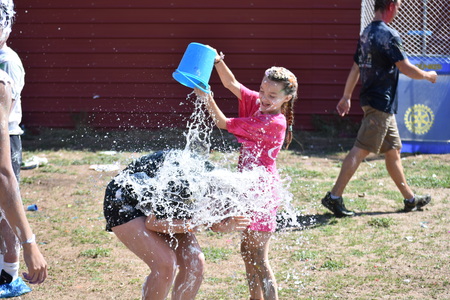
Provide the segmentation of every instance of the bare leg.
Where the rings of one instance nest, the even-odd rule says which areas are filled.
[[[179,300],[194,299],[199,289],[202,282],[205,263],[205,259],[197,240],[194,234],[178,234],[174,237],[178,239],[178,246],[175,250],[179,267],[179,271],[176,277],[174,287],[172,291],[172,300]]]
[[[4,218],[0,222],[0,229],[1,237],[0,235],[1,245],[1,251],[4,255],[4,263],[18,263],[19,261],[20,247],[16,236],[9,225],[9,224]],[[9,274],[10,276],[15,275],[13,274]]]
[[[411,199],[414,195],[414,194],[409,186],[406,181],[401,161],[400,150],[394,149],[385,152],[385,160],[386,168],[389,174],[405,199]]]
[[[146,217],[139,217],[129,222],[112,228],[113,231],[122,243],[147,264],[151,270],[144,284],[143,291],[143,299],[162,300],[166,298],[169,292],[171,286],[174,280],[177,269],[177,261],[175,252],[170,246],[166,235],[147,230],[145,226]]]
[[[15,280],[18,275],[19,262],[20,250],[20,245],[19,241],[17,237],[11,228],[7,220],[3,218],[0,213],[0,232],[1,248],[1,252],[4,256],[3,262],[0,263],[4,263],[9,265],[9,269],[6,265],[1,266],[7,273],[13,277],[12,280]],[[22,145],[21,141],[20,136],[10,136],[11,156],[11,160],[14,173],[18,182],[20,182],[20,168],[22,160]],[[2,276],[1,283],[4,283],[6,278]],[[15,268],[11,266],[15,264]],[[0,270],[1,273],[1,267]]]
[[[347,155],[343,162],[338,178],[331,192],[335,196],[341,197],[343,193],[346,186],[356,171],[360,164],[370,153],[369,151],[354,146]]]
[[[272,233],[270,232],[260,232],[248,230],[243,233],[241,245],[241,254],[245,263],[246,271],[250,292],[250,298],[253,299],[278,300],[278,297],[276,280],[270,265],[268,257],[269,243]]]

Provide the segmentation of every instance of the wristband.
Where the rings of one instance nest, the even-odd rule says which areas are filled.
[[[36,242],[36,238],[34,233],[31,238],[26,240],[27,241],[22,242],[21,245],[34,243]]]
[[[217,64],[224,60],[225,55],[221,52],[220,52],[219,56],[221,57],[216,61],[215,60],[214,64]]]

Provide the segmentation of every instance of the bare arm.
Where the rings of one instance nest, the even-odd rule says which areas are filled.
[[[146,220],[146,228],[152,231],[167,234],[171,233],[176,234],[181,233],[194,232],[198,231],[198,227],[191,228],[188,220],[166,219],[158,219],[153,215],[149,215]],[[225,219],[220,222],[216,223],[211,226],[211,230],[215,232],[220,232],[225,233],[237,231],[244,231],[250,224],[250,219],[246,217],[240,216],[236,216],[234,217],[230,217]]]
[[[22,244],[24,259],[28,269],[28,274],[24,273],[24,277],[31,283],[41,283],[47,278],[47,263],[38,248],[24,211],[18,184],[12,169],[8,127],[8,120],[11,103],[11,90],[9,84],[5,84],[4,82],[0,82],[0,205],[10,226]]]
[[[225,219],[220,222],[216,223],[211,226],[211,230],[215,232],[227,233],[237,231],[243,231],[247,229],[250,224],[250,219],[246,217],[242,216],[236,216],[232,217],[229,217]]]
[[[342,97],[338,103],[336,107],[336,109],[341,117],[345,116],[350,111],[351,105],[351,97],[355,87],[359,79],[360,73],[359,66],[354,62],[351,69],[345,84],[344,93]]]
[[[176,219],[157,219],[155,215],[151,215],[147,217],[145,225],[147,229],[156,232],[168,234],[171,233],[175,234],[179,233],[183,233],[192,232],[196,230],[190,227],[189,221]]]
[[[225,63],[223,59],[220,55],[217,55],[215,64],[215,68],[218,73],[219,76],[224,87],[231,91],[237,98],[241,98],[240,85],[240,84],[236,79],[234,75]]]
[[[405,59],[405,60],[397,62],[396,65],[402,73],[411,78],[419,80],[424,79],[430,81],[431,83],[435,83],[437,79],[437,73],[434,71],[424,71],[414,65],[410,63],[408,59]]]
[[[217,105],[213,97],[212,93],[207,94],[200,90],[196,88],[195,87],[194,92],[200,97],[202,97],[206,99],[206,109],[207,107],[209,113],[213,119],[217,127],[221,129],[227,129],[227,119],[226,117]]]

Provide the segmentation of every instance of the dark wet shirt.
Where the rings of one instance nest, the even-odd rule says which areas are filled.
[[[159,151],[154,153],[145,155],[137,159],[130,163],[124,171],[128,171],[130,174],[142,172],[146,173],[150,177],[155,177],[159,169],[162,165],[164,161],[167,151]]]
[[[406,54],[403,49],[402,41],[397,31],[389,27],[383,21],[372,21],[364,30],[360,37],[356,51],[354,55],[354,61],[359,67],[362,86],[360,93],[360,100],[361,106],[368,105],[378,110],[392,114],[396,114],[398,104],[395,96],[397,88],[399,75],[399,71],[395,64],[407,58]]]
[[[176,160],[171,163],[174,167],[171,180],[167,182],[162,195],[155,193],[155,187],[151,186],[145,186],[145,190],[135,191],[132,184],[124,184],[122,191],[124,196],[133,200],[129,201],[139,203],[140,209],[146,212],[151,212],[155,214],[157,218],[165,218],[188,219],[192,218],[193,201],[192,196],[192,192],[189,187],[189,183],[185,176],[183,168],[176,168],[180,165]],[[167,151],[161,151],[143,156],[130,163],[127,168],[122,171],[127,173],[132,178],[139,182],[140,178],[148,177],[153,178],[157,176],[160,169],[163,165],[169,152]],[[208,161],[204,161],[205,172],[211,172],[215,167]],[[147,201],[149,206],[143,205],[141,201]],[[153,201],[148,202],[152,198]]]
[[[164,197],[156,201],[148,203],[150,207],[140,204],[140,208],[148,212],[151,211],[155,214],[157,218],[176,218],[180,219],[191,218],[190,210],[192,209],[192,202],[190,199],[192,195],[187,180],[182,179],[183,175],[182,170],[178,170],[173,173],[174,180],[167,183],[167,186],[164,190]],[[152,154],[146,155],[132,162],[123,172],[127,173],[138,180],[147,176],[151,178],[156,177],[166,158],[168,151],[160,151]],[[154,194],[155,188],[151,186],[147,186],[144,192],[140,193],[136,193],[131,184],[124,186],[123,192],[125,196],[135,199],[144,200],[154,199],[156,195]]]

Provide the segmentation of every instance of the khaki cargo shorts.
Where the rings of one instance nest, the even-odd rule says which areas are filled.
[[[378,154],[379,153],[384,153],[392,149],[401,149],[402,145],[397,126],[395,115],[383,112],[375,109],[369,106],[363,106],[364,116],[361,126],[359,130],[355,144],[356,147]]]

